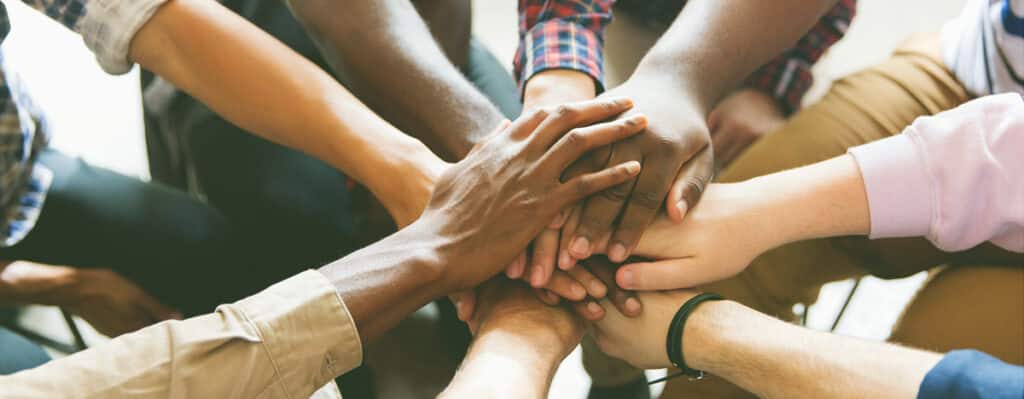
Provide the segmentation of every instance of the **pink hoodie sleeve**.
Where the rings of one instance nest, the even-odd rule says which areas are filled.
[[[919,118],[901,134],[850,149],[863,175],[869,206],[872,238],[924,236],[942,250],[957,251],[968,249],[987,241],[1013,252],[1024,252],[1024,98],[1019,94],[1011,93],[980,98],[938,115]]]

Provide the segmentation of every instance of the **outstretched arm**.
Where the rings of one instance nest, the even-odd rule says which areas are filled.
[[[199,99],[232,122],[267,139],[301,150],[329,163],[365,185],[387,206],[401,225],[415,219],[429,195],[431,187],[444,165],[421,143],[405,135],[375,115],[322,70],[217,3],[195,0],[172,0],[159,7],[131,41],[129,57]]]
[[[634,289],[666,289],[691,287],[729,277],[744,269],[755,257],[768,250],[787,243],[808,239],[850,235],[868,235],[872,238],[924,236],[943,251],[963,251],[988,241],[1010,252],[1024,253],[1024,185],[1019,182],[1024,172],[1024,160],[1017,152],[1024,144],[1024,99],[1015,93],[982,98],[936,116],[919,118],[901,134],[849,150],[850,154],[808,166],[755,178],[741,183],[712,185],[707,194],[713,201],[702,202],[680,226],[660,220],[645,233],[638,254],[669,261],[626,265],[616,275],[621,286]],[[1021,255],[998,250],[989,261],[1019,263]]]
[[[682,337],[683,359],[690,368],[704,371],[727,380],[761,397],[774,398],[857,398],[904,399],[915,398],[925,376],[942,358],[939,354],[888,344],[818,332],[778,320],[731,301],[711,301],[700,304],[686,322]],[[602,349],[639,367],[656,368],[671,366],[666,351],[665,339],[672,318],[678,308],[697,293],[690,291],[641,293],[646,310],[639,318],[631,319],[610,311],[602,321],[595,324],[595,339]]]
[[[504,118],[500,111],[465,78],[453,62],[464,65],[468,51],[470,24],[469,3],[461,0],[424,1],[422,7],[443,8],[446,19],[428,27],[410,0],[369,1],[288,0],[293,12],[310,32],[333,67],[342,72],[353,91],[379,112],[402,129],[456,159],[460,159]],[[443,49],[435,39],[430,28],[434,28],[441,37],[454,44]]]

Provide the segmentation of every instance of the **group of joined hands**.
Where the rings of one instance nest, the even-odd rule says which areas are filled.
[[[763,234],[747,234],[754,204],[748,198],[760,189],[756,182],[708,184],[713,170],[706,126],[701,118],[682,125],[698,127],[687,133],[695,140],[668,139],[663,132],[679,132],[680,125],[661,130],[647,115],[634,107],[634,100],[612,94],[596,99],[530,110],[514,122],[504,122],[460,162],[444,166],[424,213],[414,220],[398,223],[407,230],[429,230],[435,235],[416,235],[445,252],[457,252],[438,256],[447,280],[456,282],[446,287],[460,317],[475,334],[501,323],[513,323],[533,337],[550,342],[551,331],[562,345],[552,351],[566,356],[587,329],[604,351],[638,366],[651,368],[671,366],[663,346],[670,319],[680,304],[698,293],[691,288],[739,273],[758,254],[782,243],[758,239]],[[651,171],[648,164],[671,160],[678,175],[666,177],[655,164]],[[634,147],[651,148],[651,154],[619,154],[618,147]]]

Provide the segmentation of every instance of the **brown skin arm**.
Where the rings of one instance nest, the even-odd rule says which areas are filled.
[[[450,0],[418,4],[424,14],[431,18],[434,25],[429,27],[410,0],[362,0],[342,1],[320,0],[288,0],[290,7],[318,43],[329,63],[344,76],[353,92],[402,130],[420,139],[452,160],[460,159],[504,118],[497,108],[467,80],[453,63],[464,61],[467,52],[469,28],[468,4],[461,0]],[[446,45],[442,48],[432,34],[431,28]],[[437,21],[441,9],[449,19]]]

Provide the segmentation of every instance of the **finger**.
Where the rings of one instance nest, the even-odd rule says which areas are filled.
[[[571,278],[585,288],[587,295],[594,298],[599,299],[604,298],[609,290],[604,283],[583,265],[578,265],[566,271]]]
[[[525,256],[525,251],[518,256],[513,261],[506,269],[506,276],[512,279],[518,279],[524,277],[528,271]]]
[[[612,235],[607,252],[608,257],[612,262],[619,263],[625,261],[635,248],[645,230],[654,219],[673,184],[673,179],[680,169],[681,162],[673,159],[659,158],[652,157],[645,160],[645,164],[649,166],[637,179],[637,183],[630,196],[618,225]]]
[[[533,242],[530,272],[529,279],[530,284],[534,287],[543,287],[548,283],[555,265],[559,239],[559,230],[553,229],[544,229]]]
[[[642,306],[635,292],[621,287],[617,284],[615,275],[616,267],[607,263],[604,265],[596,265],[590,268],[595,275],[607,285],[608,289],[608,293],[607,297],[620,313],[628,317],[634,317],[639,316],[642,311]],[[600,262],[600,260],[593,260],[589,262]]]
[[[538,166],[558,170],[560,175],[576,160],[580,158],[589,151],[606,146],[634,135],[644,130],[647,125],[647,118],[643,115],[634,115],[629,117],[584,127],[576,127],[561,137],[557,142],[542,158]]]
[[[548,305],[553,306],[560,304],[561,299],[559,296],[545,289],[534,289],[535,295],[543,302]]]
[[[558,259],[558,267],[563,270],[568,270],[575,266],[577,262],[575,258],[570,255],[569,250],[569,245],[579,223],[582,207],[579,205],[572,207],[566,222],[561,231],[560,237]]]
[[[587,295],[585,287],[567,273],[563,271],[556,271],[551,277],[547,285],[543,287],[548,291],[560,297],[573,301],[579,301],[585,299]]]
[[[516,120],[506,127],[508,133],[511,138],[520,140],[528,138],[545,119],[549,116],[549,112],[542,108],[532,110],[516,119]]]
[[[518,256],[506,269],[506,276],[511,279],[518,279],[524,275],[526,270],[526,262],[522,261],[522,257]]]
[[[641,167],[639,161],[629,161],[602,170],[597,172],[586,174],[575,178],[561,185],[558,190],[562,191],[558,195],[566,205],[573,202],[576,202],[593,194],[597,193],[628,181],[640,173]]]
[[[721,272],[715,268],[697,265],[692,257],[654,262],[644,262],[628,264],[620,267],[616,274],[616,281],[619,286],[627,289],[640,291],[690,288],[718,280],[728,276],[720,276]]]
[[[475,311],[476,298],[475,291],[471,290],[467,290],[450,294],[449,297],[456,309],[457,315],[460,321],[467,322],[472,319],[473,314]]]
[[[564,225],[569,215],[570,209],[563,209],[547,227],[550,229],[561,229]]]
[[[529,147],[538,154],[545,154],[551,146],[570,130],[579,126],[585,126],[615,117],[631,108],[633,104],[631,100],[624,98],[608,98],[591,100],[560,105],[553,110],[548,112],[547,118],[535,129],[535,133],[531,136]]]
[[[704,190],[713,178],[714,166],[713,150],[706,147],[683,166],[672,188],[666,201],[666,212],[671,220],[678,223],[682,221],[689,209],[696,205]]]
[[[569,246],[569,253],[576,259],[585,259],[597,250],[597,243],[609,235],[615,221],[621,213],[624,204],[633,190],[635,179],[631,179],[630,181],[616,185],[586,200],[583,206],[579,224],[574,233]],[[617,147],[612,151],[608,164],[614,165],[623,162],[642,159],[641,155],[632,153]]]
[[[605,312],[602,306],[598,302],[591,300],[585,300],[587,301],[573,302],[571,306],[575,312],[587,320],[593,322],[603,319]]]

